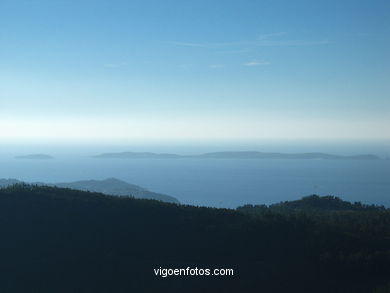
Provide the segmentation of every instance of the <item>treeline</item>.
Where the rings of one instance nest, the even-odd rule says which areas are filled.
[[[388,292],[390,269],[390,212],[386,208],[346,203],[337,198],[312,196],[298,201],[269,206],[244,206],[235,210],[206,208],[163,203],[156,201],[113,197],[95,193],[50,187],[25,185],[16,185],[0,191],[0,292],[193,292]],[[234,268],[234,277],[155,277],[154,270],[160,268]]]
[[[313,195],[304,197],[300,200],[290,201],[273,204],[269,206],[263,205],[247,205],[237,208],[238,211],[256,218],[260,220],[273,215],[280,215],[291,220],[298,219],[318,225],[330,227],[334,230],[338,230],[341,233],[352,235],[353,234],[358,238],[366,238],[373,237],[386,239],[390,237],[390,209],[387,209],[383,206],[363,204],[359,202],[351,203],[334,196],[324,196]]]

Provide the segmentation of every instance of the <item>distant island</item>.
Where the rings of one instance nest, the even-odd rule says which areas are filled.
[[[309,153],[296,153],[298,154],[285,153],[249,151],[232,151],[228,152],[214,152],[197,155],[182,155],[161,153],[141,152],[129,152],[107,153],[93,156],[93,158],[108,159],[162,159],[183,158],[206,159],[204,158],[219,159],[315,159],[338,160],[376,160],[381,159],[377,156],[372,154],[366,154],[346,156],[315,152]]]
[[[114,178],[110,178],[102,180],[89,180],[70,182],[58,183],[50,184],[52,183],[34,182],[29,184],[41,186],[52,186],[77,190],[93,192],[99,192],[107,195],[111,195],[125,197],[132,197],[142,199],[149,199],[156,200],[169,203],[174,203],[178,204],[180,203],[176,198],[171,196],[150,191],[137,185],[127,183],[127,182]],[[0,179],[0,188],[4,188],[16,184],[26,183],[16,179]]]
[[[95,158],[129,158],[133,159],[144,158],[159,158],[157,159],[164,158],[180,158],[184,156],[182,156],[174,154],[158,153],[146,152],[120,152],[116,153],[106,153],[98,155],[92,156]]]
[[[53,159],[55,158],[51,156],[46,154],[30,154],[26,155],[23,155],[14,157],[17,159],[23,159],[40,160],[46,160]]]

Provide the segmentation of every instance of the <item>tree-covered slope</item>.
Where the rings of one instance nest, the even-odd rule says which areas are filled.
[[[349,224],[337,225],[326,217],[322,220],[312,219],[310,215],[286,214],[270,210],[254,216],[241,211],[183,206],[155,201],[113,197],[100,194],[53,187],[22,185],[17,185],[0,190],[0,292],[328,292],[369,292],[385,290],[390,272],[390,233],[387,224],[390,218],[389,211],[384,209],[374,209],[369,212],[373,218],[363,230],[349,229]],[[157,277],[152,270],[160,268],[234,268],[234,277],[199,276],[195,277],[181,276]],[[355,210],[356,216],[363,211]]]
[[[131,184],[121,180],[114,178],[109,178],[101,180],[85,180],[70,182],[53,183],[35,182],[29,184],[38,185],[55,186],[63,188],[68,188],[85,191],[98,192],[109,195],[132,197],[144,199],[153,199],[165,202],[175,203],[179,204],[180,202],[174,197],[164,194],[153,192],[146,189],[137,185]],[[0,179],[0,187],[5,187],[20,183],[26,183],[16,179]]]

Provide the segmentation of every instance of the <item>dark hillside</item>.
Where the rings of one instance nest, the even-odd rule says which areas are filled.
[[[365,229],[351,231],[343,226],[338,226],[326,219],[322,221],[312,219],[307,215],[288,215],[270,210],[258,216],[251,216],[244,213],[231,210],[191,207],[146,200],[113,197],[95,193],[43,186],[17,185],[0,190],[0,292],[207,292],[373,292],[373,288],[385,288],[390,272],[390,238],[389,223],[390,215],[388,210],[376,209],[371,211],[372,221],[367,222]],[[157,277],[152,269],[165,268],[234,268],[234,276],[221,277],[211,276],[170,276],[166,278]]]

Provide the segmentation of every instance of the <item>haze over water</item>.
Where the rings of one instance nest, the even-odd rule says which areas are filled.
[[[389,143],[384,141],[374,143],[360,142],[328,143],[311,141],[297,142],[245,142],[237,143],[219,142],[199,144],[188,143],[164,144],[151,144],[136,142],[124,145],[61,145],[57,144],[47,145],[24,145],[3,147],[0,153],[0,178],[14,178],[31,182],[38,181],[51,183],[93,179],[102,179],[114,177],[149,189],[156,192],[163,193],[176,197],[181,203],[206,206],[234,208],[246,204],[269,204],[287,200],[294,200],[309,194],[334,195],[353,202],[360,201],[364,203],[390,206],[390,160],[326,160],[232,159],[97,159],[90,156],[106,152],[143,151],[185,154],[198,154],[206,152],[233,150],[255,150],[267,152],[288,152],[292,153],[321,152],[344,155],[363,154],[371,153],[386,159],[389,154]],[[30,153],[46,153],[54,156],[54,160],[20,160],[12,157]]]
[[[184,203],[228,207],[249,203],[267,203],[296,198],[313,193],[341,195],[345,199],[388,204],[389,160],[372,161],[236,160],[97,160],[89,157],[98,153],[123,151],[189,154],[197,154],[216,151],[254,151],[291,153],[316,152],[345,155],[372,154],[389,158],[390,120],[390,65],[389,2],[380,0],[360,1],[289,1],[208,1],[134,1],[2,0],[0,6],[0,177],[49,182],[114,177],[177,197]],[[40,153],[52,155],[54,160],[40,161],[14,160],[14,156]]]

